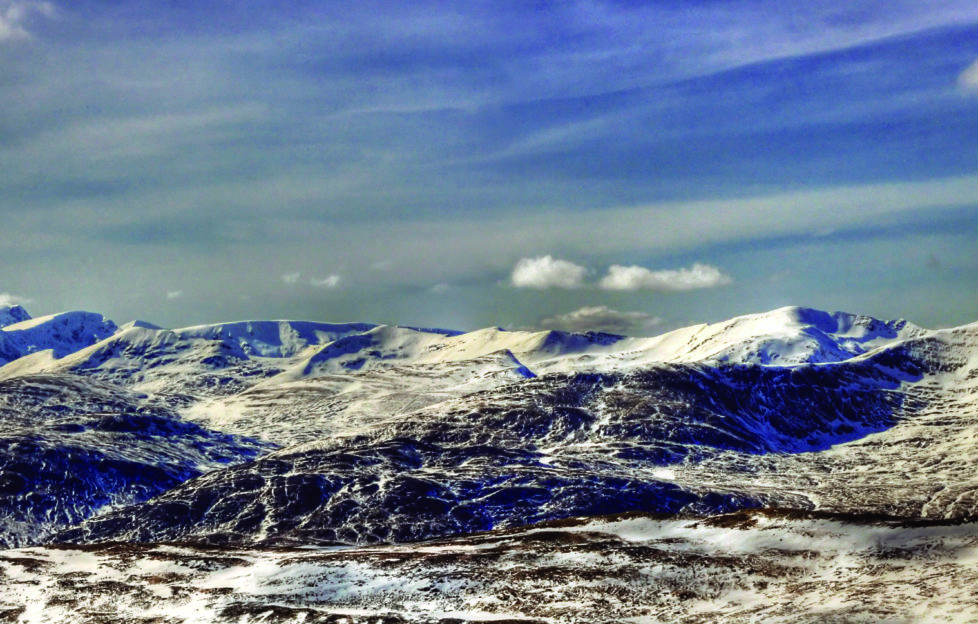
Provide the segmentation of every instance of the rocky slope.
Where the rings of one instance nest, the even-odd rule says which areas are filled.
[[[142,506],[102,515],[58,537],[70,541],[152,541],[197,538],[208,541],[263,542],[342,542],[407,541],[531,523],[549,519],[629,511],[718,513],[738,508],[777,504],[811,505],[809,501],[789,493],[747,494],[735,484],[720,489],[707,483],[685,489],[658,477],[656,472],[676,464],[697,463],[728,449],[744,456],[809,453],[891,427],[904,412],[901,380],[921,378],[920,365],[906,359],[899,369],[890,369],[872,359],[829,366],[791,368],[726,365],[715,367],[668,365],[629,374],[550,374],[390,417],[350,435],[289,447],[253,462],[195,479]]]
[[[206,472],[253,458],[272,450],[267,444],[209,430],[183,420],[167,408],[147,401],[147,397],[104,383],[62,375],[30,375],[0,381],[0,546],[12,546],[44,540],[52,530],[73,524],[108,508],[142,502]]]
[[[137,506],[111,509],[57,535],[60,541],[193,540],[215,543],[362,543],[416,540],[576,516],[635,510],[666,513],[721,513],[740,508],[780,506],[959,517],[973,513],[968,478],[913,468],[935,460],[928,434],[954,446],[959,438],[923,426],[935,413],[968,421],[974,415],[976,326],[930,332],[903,321],[886,322],[855,315],[786,308],[647,338],[488,329],[467,333],[385,326],[278,321],[233,323],[173,330],[133,322],[94,342],[91,334],[58,334],[0,369],[7,385],[55,375],[67,387],[113,390],[127,399],[115,407],[98,408],[104,417],[130,423],[141,412],[157,416],[186,433],[153,436],[155,444],[196,448],[192,438],[226,436],[227,452],[216,461],[235,465],[221,470],[197,460],[194,470],[155,475],[153,489],[140,485],[153,470],[134,470],[112,502],[140,501]],[[873,443],[902,458],[900,476],[863,453]],[[50,521],[64,527],[94,513],[98,505]],[[61,403],[68,412],[90,413],[72,398]],[[87,327],[93,315],[72,313],[76,325]],[[51,324],[22,320],[2,330]],[[962,453],[954,461],[969,467],[973,454]],[[904,432],[921,429],[911,449]],[[943,453],[937,463],[952,461],[953,454]],[[153,465],[152,452],[146,452],[143,465]]]
[[[768,509],[706,518],[660,518],[636,514],[607,518],[579,519],[418,544],[344,548],[269,549],[127,544],[45,547],[0,551],[0,617],[19,622],[127,622],[399,624],[530,623],[775,622],[975,622],[974,588],[978,582],[978,531],[974,526]]]

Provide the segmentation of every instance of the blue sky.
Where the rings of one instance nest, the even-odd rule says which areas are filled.
[[[0,301],[25,301],[34,314],[81,308],[173,326],[245,318],[313,318],[475,328],[480,326],[593,328],[644,333],[792,304],[906,318],[930,327],[978,321],[978,6],[973,2],[419,2],[323,3],[0,0]]]

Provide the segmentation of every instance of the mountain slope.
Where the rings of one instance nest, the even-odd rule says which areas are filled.
[[[0,306],[0,327],[3,327],[24,321],[31,318],[28,312],[21,305],[9,305],[5,306]]]
[[[409,541],[569,517],[630,511],[719,513],[738,508],[768,505],[811,506],[811,499],[795,488],[762,493],[731,483],[719,487],[708,479],[679,486],[661,478],[672,465],[696,464],[725,453],[736,453],[749,465],[755,456],[813,453],[887,429],[914,414],[915,406],[906,404],[906,387],[920,382],[934,362],[909,352],[893,357],[896,346],[845,362],[789,367],[670,364],[629,373],[564,375],[553,373],[475,393],[375,422],[349,433],[284,449],[251,463],[192,480],[145,504],[97,517],[58,537],[68,541],[149,541],[197,539],[209,542],[274,543]]]
[[[166,408],[147,401],[146,397],[88,379],[63,375],[39,375],[0,380],[0,546],[15,546],[43,540],[47,535],[110,507],[142,502],[203,473],[268,452],[268,445],[204,429],[182,420]]]
[[[16,450],[26,434],[88,465],[102,446],[119,444],[118,428],[157,418],[135,426],[131,478],[118,480],[112,504],[153,500],[101,514],[60,536],[70,540],[177,539],[246,543],[412,540],[577,515],[627,511],[716,513],[744,507],[777,505],[954,517],[974,514],[978,493],[969,436],[976,436],[978,325],[931,332],[908,323],[799,308],[786,308],[647,338],[487,329],[467,333],[389,326],[281,321],[250,321],[168,330],[137,321],[119,328],[99,315],[72,313],[13,323],[1,329],[22,355],[0,368],[0,396],[16,407],[7,438]],[[94,514],[102,503],[55,516],[27,515],[10,532],[18,544]],[[44,409],[72,421],[49,421],[23,409],[39,386],[71,388]],[[138,485],[157,455],[166,469],[152,478],[153,487]],[[107,393],[122,398],[93,414],[88,404]],[[59,464],[31,450],[28,462]],[[199,455],[208,443],[219,449],[210,460]],[[71,506],[80,494],[71,490],[58,505]],[[908,487],[893,479],[893,465],[899,465]],[[91,488],[103,487],[97,477],[84,473]],[[72,437],[51,427],[72,427]],[[928,477],[917,464],[937,469]],[[50,496],[59,496],[51,476]]]
[[[28,318],[0,327],[0,364],[12,361],[31,353],[50,350],[55,358],[59,358],[100,341],[114,334],[118,328],[113,322],[98,314],[87,312],[67,312],[32,319]],[[6,320],[14,320],[27,315],[19,306],[15,308],[7,308],[4,313]]]

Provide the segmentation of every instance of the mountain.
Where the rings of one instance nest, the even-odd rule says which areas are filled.
[[[0,318],[4,318],[4,324],[0,328],[0,363],[6,363],[32,353],[49,351],[55,358],[63,357],[80,349],[98,342],[114,334],[118,328],[113,322],[98,314],[87,312],[68,312],[31,319],[23,308],[16,306],[0,309]],[[7,324],[8,319],[14,322]]]
[[[86,415],[85,400],[111,390],[126,399],[100,412],[129,423],[142,413],[161,418],[172,434],[151,436],[155,450],[142,452],[143,466],[154,465],[153,454],[185,457],[188,439],[222,439],[224,469],[199,461],[194,471],[172,469],[149,487],[136,469],[131,480],[117,479],[112,510],[99,514],[105,503],[58,516],[32,535],[41,536],[62,526],[58,539],[73,541],[191,539],[214,543],[297,543],[407,541],[534,523],[563,517],[632,511],[709,514],[771,505],[817,508],[839,499],[861,510],[919,514],[939,507],[874,497],[815,472],[850,466],[845,449],[908,429],[962,391],[964,410],[975,397],[967,381],[977,340],[975,326],[931,332],[908,323],[800,308],[784,308],[715,324],[688,327],[651,338],[489,328],[468,333],[356,323],[336,324],[290,321],[247,321],[169,330],[138,321],[119,327],[97,314],[72,313],[19,322],[2,329],[19,339],[21,356],[0,369],[13,398],[53,379],[76,394],[58,401],[69,416]],[[30,531],[10,531],[10,543],[23,543]],[[92,417],[69,424],[90,431]],[[52,447],[67,448],[70,441],[57,438]]]
[[[8,305],[6,306],[0,306],[0,327],[3,327],[23,321],[28,320],[31,318],[26,309],[19,305]]]
[[[98,381],[63,375],[29,375],[0,381],[0,547],[42,542],[52,531],[80,521],[106,509],[144,501],[208,471],[253,458],[272,450],[271,445],[206,429],[180,419],[174,412],[141,395]]]
[[[649,337],[485,329],[467,332],[355,323],[246,321],[171,330],[136,321],[119,326],[95,313],[74,312],[33,319],[9,308],[0,337],[7,363],[0,367],[0,545],[19,549],[0,553],[0,601],[0,616],[13,618],[88,609],[86,595],[109,620],[139,613],[181,613],[189,596],[217,622],[261,617],[271,621],[583,621],[788,618],[873,619],[900,611],[928,617],[961,611],[963,596],[938,586],[974,583],[964,555],[978,546],[978,452],[978,323],[939,331],[840,312],[785,308]],[[797,598],[819,602],[843,595],[837,607],[799,616]],[[927,574],[939,564],[940,584]]]
[[[279,450],[256,461],[194,479],[137,508],[120,510],[91,520],[59,537],[69,541],[146,541],[199,539],[210,542],[296,543],[410,541],[570,517],[637,510],[659,513],[720,513],[746,507],[812,505],[794,489],[786,492],[751,492],[736,484],[720,488],[708,481],[686,488],[661,477],[671,468],[735,453],[760,467],[754,457],[818,452],[889,429],[911,412],[903,385],[923,381],[925,368],[918,357],[894,362],[884,350],[846,362],[788,367],[668,364],[629,373],[552,373],[510,383],[367,423],[354,431]]]
[[[867,316],[839,312],[831,313],[800,307],[784,307],[770,312],[737,317],[721,323],[694,325],[650,338],[629,338],[618,343],[615,349],[602,354],[591,367],[622,369],[634,368],[662,362],[701,362],[790,366],[844,361],[860,354],[922,334],[924,330],[904,320],[883,321]]]

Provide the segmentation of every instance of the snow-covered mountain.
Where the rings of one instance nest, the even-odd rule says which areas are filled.
[[[216,622],[264,615],[268,600],[242,595],[239,585],[281,587],[271,619],[422,621],[494,616],[551,621],[603,621],[566,604],[577,596],[601,598],[606,619],[693,617],[712,612],[735,621],[771,611],[803,584],[831,575],[862,587],[852,556],[874,570],[899,557],[903,567],[887,577],[909,592],[926,556],[958,582],[971,582],[953,554],[978,544],[978,452],[978,323],[940,331],[844,313],[785,308],[646,338],[590,333],[507,331],[494,327],[466,333],[397,326],[254,320],[171,330],[137,321],[119,326],[95,313],[73,312],[32,319],[19,307],[0,310],[0,545],[38,547],[0,555],[0,583],[18,593],[0,592],[0,613],[26,617],[41,603],[52,613],[74,601],[58,588],[71,586],[79,597],[97,592],[107,573],[82,581],[75,561],[126,571],[100,612],[127,618],[132,603],[171,614],[188,606],[179,578],[205,587],[192,598]],[[610,576],[590,590],[570,582],[549,593],[554,608],[536,606],[539,574],[593,578],[599,568]],[[496,553],[513,572],[475,579],[477,553]],[[648,573],[675,590],[675,597],[655,600],[629,580]],[[404,589],[350,591],[322,580],[336,573],[374,588],[387,577]],[[415,560],[397,543],[449,539]],[[638,533],[630,520],[566,520],[625,513],[653,518]],[[248,550],[269,545],[287,548],[360,544],[354,550],[272,551]],[[151,581],[132,581],[170,555],[188,564],[166,564]],[[927,612],[959,609],[961,596],[951,593]],[[104,543],[128,542],[125,566]],[[81,542],[80,551],[39,547],[50,542]],[[234,553],[226,566],[214,559],[215,547]],[[682,571],[703,564],[712,581]],[[840,618],[884,612],[839,609]],[[436,597],[443,584],[463,601]],[[298,589],[316,578],[316,598]],[[728,544],[752,543],[733,558]],[[817,553],[799,546],[820,539]],[[900,522],[927,525],[909,532]],[[179,548],[145,545],[179,541]],[[511,567],[531,555],[537,563]],[[755,606],[742,610],[748,591]],[[458,537],[489,530],[484,538]]]
[[[68,312],[31,319],[22,307],[17,306],[0,307],[0,363],[6,363],[35,352],[48,352],[55,358],[60,358],[72,353],[83,347],[94,344],[113,335],[119,329],[113,322],[98,314],[87,312]]]
[[[920,335],[924,330],[904,320],[882,321],[871,317],[840,312],[830,313],[801,307],[785,307],[765,313],[742,316],[720,323],[690,326],[650,339],[632,339],[627,343],[633,350],[615,355],[631,366],[663,361],[682,362],[711,362],[789,366],[793,365],[839,362],[890,344]]]
[[[557,518],[624,511],[713,513],[769,505],[815,507],[841,492],[829,478],[817,488],[804,487],[809,469],[780,470],[798,457],[831,457],[864,441],[903,430],[951,392],[964,392],[962,410],[975,397],[968,379],[948,381],[951,371],[971,370],[978,334],[975,326],[930,332],[906,322],[801,308],[784,308],[715,324],[692,326],[652,338],[485,329],[467,333],[358,323],[336,324],[290,321],[246,321],[171,330],[136,321],[119,327],[99,315],[79,312],[18,321],[0,329],[21,355],[0,368],[8,397],[24,414],[22,395],[39,386],[73,388],[71,397],[53,401],[78,430],[96,436],[86,401],[111,391],[125,399],[98,412],[127,423],[146,413],[165,419],[173,433],[149,436],[161,457],[183,453],[189,439],[222,439],[218,462],[239,464],[219,471],[197,457],[192,471],[172,472],[146,487],[143,475],[117,481],[111,503],[140,502],[139,506],[102,513],[58,537],[73,540],[126,540],[193,539],[245,542],[405,541],[531,523]],[[28,541],[97,513],[105,502],[51,517],[32,530],[10,528],[9,544]],[[923,505],[868,500],[860,494],[860,508],[919,513]],[[779,488],[758,486],[772,471]],[[144,467],[155,463],[152,452],[142,454]],[[68,449],[70,441],[58,439],[51,447]]]
[[[172,411],[142,395],[103,382],[66,375],[34,375],[0,380],[0,547],[40,541],[50,532],[116,506],[142,502],[205,472],[259,456],[275,448],[271,445],[206,429],[181,419]]]
[[[3,327],[24,321],[30,319],[29,313],[20,305],[10,305],[6,306],[0,306],[0,327]]]
[[[757,456],[811,453],[887,430],[908,414],[904,385],[922,380],[925,368],[917,358],[893,363],[884,350],[850,362],[789,367],[669,364],[627,373],[554,373],[510,383],[371,421],[361,420],[358,429],[280,450],[258,460],[190,481],[143,505],[95,518],[60,537],[69,540],[187,540],[281,543],[406,541],[526,524],[565,517],[629,511],[719,513],[743,507],[812,505],[796,488],[783,492],[750,492],[735,484],[717,488],[709,479],[693,487],[679,487],[667,476],[672,468],[733,453],[758,467]],[[179,521],[172,509],[182,509]]]

